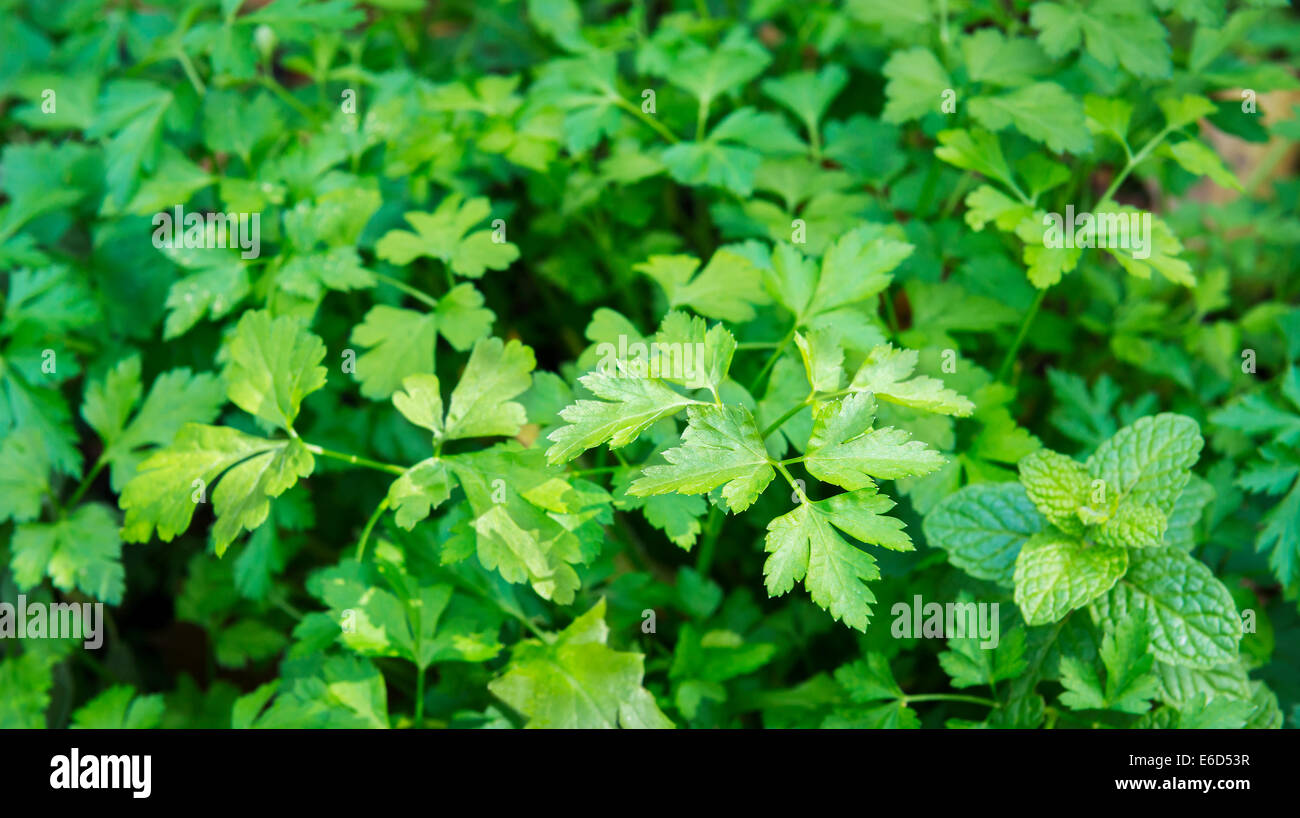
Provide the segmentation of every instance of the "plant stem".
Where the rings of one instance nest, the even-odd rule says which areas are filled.
[[[83,479],[63,508],[68,509],[76,506],[95,479],[107,464],[107,460],[102,455]]]
[[[765,377],[774,366],[787,346],[793,339],[797,329],[798,323],[791,327],[791,328],[784,338],[777,344],[773,352],[769,357],[762,368],[748,387],[748,390],[752,396]]]
[[[436,309],[438,305],[438,300],[415,288],[393,277],[380,273],[375,272],[371,274],[378,280],[402,291],[430,307]]]
[[[1120,173],[1116,175],[1109,187],[1098,201],[1097,208],[1109,201],[1133,169],[1155,149],[1173,129],[1166,126],[1142,147],[1137,153],[1132,155]]]
[[[924,701],[954,701],[985,705],[992,708],[1001,708],[1001,703],[994,700],[980,697],[957,694],[923,694],[921,695],[905,695],[899,701],[906,703]]]
[[[386,497],[378,506],[372,514],[367,523],[364,529],[359,543],[356,557],[356,561],[359,563],[363,561],[365,550],[372,531],[381,515],[388,507],[388,500]]]
[[[320,456],[399,475],[406,473],[407,469],[399,465],[385,463],[354,455],[335,451],[313,444],[304,442],[307,449],[314,454]]]
[[[421,726],[423,720],[424,702],[424,693],[426,668],[422,665],[417,667],[417,676],[415,710],[414,719],[416,727]]]
[[[999,382],[1005,383],[1015,357],[1027,333],[1028,329],[1038,312],[1045,296],[1046,289],[1039,289],[1033,303],[1025,315],[1021,323],[1016,336],[1012,344],[1009,348],[999,368],[997,378]]]
[[[807,405],[807,401],[797,404],[786,412],[777,420],[764,429],[761,435],[762,439],[766,440],[766,438],[776,431],[787,421],[800,411]]]
[[[722,529],[723,517],[717,505],[711,507],[706,521],[705,534],[696,562],[696,571],[703,576],[707,576],[711,565],[718,537]]]
[[[657,119],[643,111],[633,103],[617,95],[609,97],[620,107],[628,111],[654,130],[662,137],[671,144],[676,144],[679,140],[677,136]]]

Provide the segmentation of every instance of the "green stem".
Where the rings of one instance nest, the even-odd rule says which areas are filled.
[[[774,366],[787,346],[793,339],[797,329],[797,321],[782,340],[776,345],[775,349],[751,383],[748,388],[751,395],[755,394],[758,387]]]
[[[1164,139],[1173,129],[1167,126],[1150,139],[1136,154],[1131,155],[1125,166],[1113,180],[1111,184],[1099,200],[1096,207],[1099,208],[1109,201],[1135,167],[1147,157]]]
[[[420,727],[423,721],[424,701],[425,675],[427,669],[423,666],[417,666],[417,676],[415,710],[414,719],[416,727]]]
[[[401,475],[408,470],[401,466],[377,461],[351,454],[344,453],[324,448],[315,444],[305,443],[306,449],[316,455],[378,470],[394,474]]]
[[[183,50],[178,49],[176,55],[177,60],[179,61],[188,79],[200,97],[205,96],[206,92],[206,88],[188,55]]]
[[[378,280],[402,291],[414,298],[422,302],[431,308],[436,309],[438,305],[438,300],[415,288],[395,278],[381,273],[373,272],[372,275]]]
[[[635,116],[658,133],[662,137],[671,144],[676,144],[679,140],[675,134],[654,117],[648,114],[633,103],[617,95],[611,95],[610,99],[617,105]]]
[[[388,500],[386,497],[378,506],[372,514],[367,523],[364,529],[359,543],[356,557],[356,561],[359,563],[363,561],[365,550],[373,529],[383,513],[388,507]]]
[[[787,421],[800,411],[807,405],[807,400],[795,405],[785,413],[777,420],[771,424],[763,431],[761,436],[764,440],[783,425]]]
[[[101,455],[101,456],[86,475],[65,505],[65,508],[72,508],[76,506],[95,479],[107,464],[107,460]]]
[[[999,369],[997,378],[999,382],[1005,383],[1015,357],[1027,333],[1028,329],[1038,312],[1045,296],[1046,289],[1040,289],[1037,294],[1033,303],[1024,316],[1012,345],[1008,349]]]
[[[705,536],[696,562],[696,571],[703,576],[707,576],[711,565],[718,537],[722,529],[723,518],[718,506],[711,506],[706,522]]]
[[[985,705],[992,708],[1000,708],[1002,703],[989,699],[980,697],[957,694],[923,694],[921,695],[905,695],[899,701],[906,703],[925,701],[954,701]]]

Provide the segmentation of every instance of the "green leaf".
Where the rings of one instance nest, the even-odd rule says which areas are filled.
[[[134,477],[124,487],[119,502],[125,514],[121,537],[128,542],[147,542],[156,530],[160,540],[169,541],[188,528],[198,502],[206,502],[208,490],[220,477],[220,483],[210,495],[217,521],[212,534],[219,556],[242,530],[253,530],[266,520],[270,507],[269,500],[282,494],[302,477],[310,475],[314,467],[313,455],[300,440],[270,440],[252,436],[232,428],[189,424],[183,425],[174,442],[141,462]]]
[[[101,459],[111,465],[111,485],[118,493],[135,472],[136,465],[145,455],[145,449],[170,443],[182,425],[189,422],[209,423],[215,419],[225,401],[224,387],[216,377],[205,373],[193,375],[185,368],[168,371],[158,376],[134,418],[129,417],[141,397],[140,356],[132,356],[122,360],[100,380],[91,382],[87,387],[81,414],[105,443]]]
[[[640,653],[616,651],[606,645],[609,630],[605,623],[605,601],[602,597],[593,607],[548,643],[532,639],[522,641],[513,648],[510,663],[500,677],[488,683],[490,692],[527,718],[527,727],[573,729],[610,728],[666,728],[674,726],[659,709],[652,695],[642,687],[644,660]]]
[[[699,494],[723,485],[722,496],[733,512],[743,511],[753,503],[776,475],[751,413],[743,407],[702,405],[688,407],[688,426],[682,436],[682,445],[664,452],[668,465],[647,466],[628,491],[638,497],[674,492],[684,494]]]
[[[961,48],[971,80],[1002,86],[1020,86],[1030,84],[1034,78],[1051,67],[1051,63],[1040,47],[1031,40],[1018,37],[1006,37],[995,28],[982,28],[961,39]]]
[[[1118,64],[1137,77],[1162,78],[1171,74],[1170,51],[1165,27],[1142,6],[1127,3],[1122,0],[1098,0],[1087,7],[1079,6],[1070,7],[1050,2],[1037,2],[1031,9],[1030,24],[1039,31],[1038,41],[1050,57],[1058,58],[1084,45],[1088,53],[1105,66],[1113,69]]]
[[[496,338],[484,338],[475,344],[460,380],[452,392],[445,422],[445,437],[450,440],[486,436],[514,436],[528,419],[522,405],[509,399],[526,391],[531,384],[531,373],[535,366],[535,358],[531,349],[515,339],[505,343]]]
[[[925,411],[964,417],[974,412],[974,404],[966,398],[943,386],[942,381],[926,376],[912,376],[918,362],[918,354],[915,350],[895,349],[887,344],[874,347],[852,380],[850,391],[870,391],[877,399]]]
[[[887,80],[885,91],[887,101],[881,116],[886,122],[899,123],[918,118],[930,113],[939,111],[943,93],[954,88],[953,81],[934,54],[927,48],[919,46],[901,51],[894,51],[881,70]]]
[[[1130,569],[1113,591],[1097,600],[1093,610],[1095,619],[1112,625],[1138,616],[1150,623],[1152,648],[1157,659],[1163,662],[1197,668],[1208,668],[1234,661],[1242,634],[1241,621],[1230,593],[1205,565],[1181,550],[1171,548],[1138,549],[1132,552]]]
[[[353,376],[361,383],[361,395],[374,400],[385,400],[396,391],[406,378],[416,374],[432,374],[435,370],[435,352],[438,315],[384,305],[376,305],[370,309],[362,323],[354,328],[350,337],[352,343],[369,349],[356,358]]]
[[[1046,523],[1019,482],[970,484],[945,498],[925,516],[924,527],[927,542],[946,551],[950,562],[976,578],[992,581],[1005,586],[1012,586],[1017,558],[1026,541],[1043,529]]]
[[[1050,82],[1039,82],[993,97],[977,97],[969,102],[971,116],[982,125],[994,131],[999,131],[1012,127],[1031,139],[1044,143],[1053,152],[1087,153],[1091,148],[1091,140],[1085,124],[1083,108],[1079,101],[1058,85]]]
[[[503,239],[504,233],[486,229],[470,232],[490,215],[490,204],[486,198],[463,199],[457,192],[445,197],[434,212],[409,212],[404,216],[416,231],[390,230],[376,243],[376,253],[380,258],[400,266],[408,265],[418,257],[427,256],[439,259],[458,275],[479,279],[487,269],[502,270],[519,257],[519,247]]]
[[[327,351],[320,338],[306,331],[297,319],[287,316],[273,319],[267,311],[250,311],[243,315],[227,348],[228,356],[224,373],[228,398],[245,411],[281,429],[290,430],[298,414],[302,398],[325,385],[326,369],[320,365]]]
[[[875,560],[867,553],[849,544],[837,531],[842,531],[859,540],[899,550],[911,550],[910,540],[902,531],[902,521],[883,515],[895,504],[889,498],[866,488],[814,503],[805,502],[793,511],[772,520],[768,525],[765,548],[769,555],[763,568],[769,596],[783,595],[801,580],[814,602],[850,627],[865,632],[871,613],[871,606],[876,600],[866,583],[880,576]]]
[[[1082,534],[1084,526],[1075,512],[1088,503],[1091,487],[1091,481],[1087,469],[1081,464],[1063,455],[1045,449],[1041,449],[1020,460],[1018,464],[1020,480],[1024,487],[1027,495],[1044,517],[1063,531],[1074,536]]]
[[[720,250],[714,254],[704,269],[695,274],[700,263],[698,259],[687,255],[653,256],[646,262],[634,265],[635,269],[653,278],[668,294],[670,310],[685,306],[702,315],[739,323],[751,320],[754,316],[753,306],[769,302],[762,289],[759,271],[747,258],[725,250]]]
[[[835,63],[825,65],[820,72],[803,71],[778,78],[766,78],[761,85],[763,92],[798,116],[806,125],[810,132],[815,132],[822,117],[831,103],[848,82],[848,75],[844,68]]]
[[[88,503],[80,506],[67,516],[53,523],[25,523],[17,527],[13,536],[11,565],[16,583],[21,590],[30,590],[48,575],[55,586],[65,591],[78,590],[109,605],[121,603],[124,587],[124,569],[121,563],[121,543],[116,516],[109,507],[98,503]]]
[[[1128,550],[1087,544],[1049,530],[1035,535],[1025,543],[1017,559],[1014,580],[1016,601],[1028,625],[1041,625],[1058,621],[1067,613],[1088,603],[1109,591],[1129,567]]]
[[[997,135],[978,128],[970,130],[942,130],[937,136],[940,146],[935,149],[935,156],[956,167],[977,172],[998,181],[1014,191],[1015,185],[1011,170],[1002,152]]]
[[[162,694],[138,695],[136,689],[129,685],[115,685],[105,690],[72,714],[71,728],[108,730],[113,729],[147,729],[156,728],[160,725],[165,707]]]
[[[1190,480],[1190,469],[1197,460],[1203,443],[1197,423],[1186,416],[1165,413],[1145,417],[1119,430],[1113,437],[1101,444],[1088,460],[1086,466],[1092,478],[1103,480],[1109,488],[1120,494],[1113,502],[1155,506],[1167,518],[1175,502]]]
[[[0,521],[11,519],[19,523],[34,519],[40,515],[42,500],[50,490],[50,475],[51,465],[46,447],[38,429],[26,428],[11,432],[0,446]]]
[[[939,468],[945,461],[944,457],[921,441],[910,440],[911,435],[904,430],[890,427],[873,429],[876,405],[870,392],[860,392],[841,399],[814,407],[814,425],[806,452],[805,466],[813,476],[851,490],[875,486],[873,478],[889,480],[927,474]]]
[[[608,442],[613,449],[625,446],[660,419],[674,415],[687,406],[703,404],[672,389],[660,380],[645,378],[622,377],[592,371],[578,379],[583,385],[603,401],[579,400],[559,413],[567,424],[548,435],[553,444],[546,453],[551,463],[567,462],[588,449]]]

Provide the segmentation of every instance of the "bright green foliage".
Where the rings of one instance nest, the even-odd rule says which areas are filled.
[[[1283,3],[1101,0],[595,3],[570,0],[422,3],[415,0],[200,0],[184,3],[9,1],[0,23],[0,604],[105,604],[103,652],[75,638],[11,638],[0,607],[0,727],[477,728],[541,727],[1152,728],[1295,726],[1300,700],[1300,295],[1294,275],[1300,189],[1292,162],[1300,18]]]

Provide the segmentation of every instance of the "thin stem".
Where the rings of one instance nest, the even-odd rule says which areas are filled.
[[[414,720],[417,727],[421,726],[423,719],[425,678],[426,668],[421,665],[417,667],[417,676],[415,709]]]
[[[755,394],[758,387],[774,366],[787,346],[793,339],[797,329],[797,322],[777,345],[762,368],[750,384],[748,390],[751,395]]]
[[[774,432],[778,430],[783,424],[809,404],[805,401],[797,404],[786,412],[777,420],[764,429],[761,436],[764,440]]]
[[[359,563],[363,561],[365,550],[372,531],[381,515],[388,507],[388,500],[387,496],[378,506],[372,514],[367,523],[364,529],[359,543],[356,557],[356,561]]]
[[[1005,383],[1015,357],[1027,333],[1029,327],[1038,313],[1046,293],[1046,289],[1040,289],[1037,294],[1033,303],[1023,318],[1014,341],[1007,351],[999,369],[997,378],[999,382]]]
[[[183,50],[178,49],[176,55],[177,60],[179,61],[190,82],[200,97],[205,96],[206,92],[206,88],[188,55]]]
[[[378,280],[402,291],[432,308],[436,309],[438,305],[438,300],[428,295],[416,288],[388,275],[375,272],[371,274]]]
[[[72,508],[76,506],[95,479],[107,464],[107,460],[102,455],[83,479],[71,497],[64,506],[66,508]]]
[[[696,571],[703,576],[707,576],[712,562],[717,540],[722,528],[723,518],[717,505],[711,507],[706,522],[705,536],[696,562]]]
[[[611,95],[610,99],[614,101],[616,105],[628,111],[654,130],[662,137],[671,144],[676,144],[679,140],[675,134],[654,117],[648,114],[632,103],[620,96]]]
[[[400,465],[385,463],[354,455],[323,448],[315,444],[305,443],[306,449],[316,455],[399,475],[403,474],[408,470]]]
[[[1096,204],[1099,206],[1109,201],[1134,168],[1148,156],[1164,139],[1173,129],[1166,126],[1149,141],[1136,154],[1131,155],[1126,165],[1114,179],[1111,184]]]
[[[905,695],[899,701],[906,703],[925,701],[954,701],[985,705],[992,708],[1001,708],[1001,703],[994,700],[980,697],[958,694],[922,694],[920,695]]]

